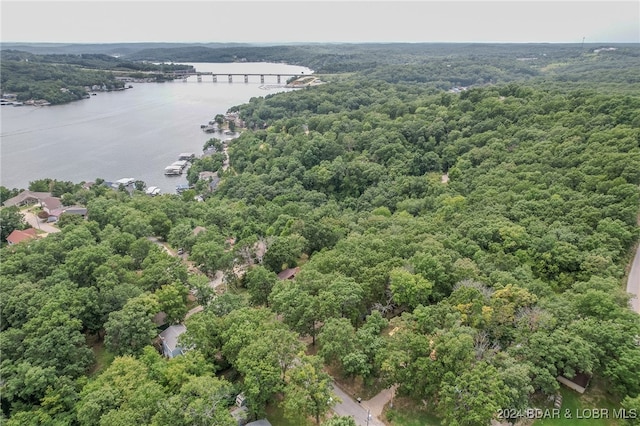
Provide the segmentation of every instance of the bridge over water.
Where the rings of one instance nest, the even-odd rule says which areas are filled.
[[[275,76],[278,84],[281,84],[282,77],[297,77],[305,74],[304,73],[300,74],[288,73],[239,73],[241,72],[227,73],[201,72],[193,71],[178,71],[171,73],[176,78],[182,78],[185,82],[189,76],[196,76],[198,82],[202,82],[203,76],[211,76],[213,82],[217,82],[219,76],[227,76],[228,82],[232,84],[234,76],[239,77],[243,77],[245,83],[248,83],[250,77],[260,77],[260,83],[265,83],[265,76],[270,77]]]

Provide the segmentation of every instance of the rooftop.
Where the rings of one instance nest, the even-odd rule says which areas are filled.
[[[23,241],[33,239],[37,236],[35,228],[29,228],[25,230],[15,230],[6,238],[7,242],[11,245],[19,243]]]
[[[9,207],[9,206],[20,205],[27,202],[32,201],[40,201],[52,195],[50,192],[37,192],[25,190],[20,193],[16,196],[8,199],[3,202],[3,205]]]
[[[178,337],[186,331],[186,327],[181,324],[173,325],[162,331],[159,335],[163,343],[163,348],[165,351],[165,355],[171,358],[177,355],[182,354],[182,348],[178,344]]]
[[[282,280],[293,279],[298,272],[300,271],[300,267],[294,267],[296,268],[291,268],[284,270],[277,274],[278,278]]]

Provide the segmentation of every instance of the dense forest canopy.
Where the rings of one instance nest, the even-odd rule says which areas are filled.
[[[379,64],[357,72],[327,76],[328,84],[254,99],[235,107],[248,127],[228,147],[230,168],[223,171],[220,159],[192,166],[217,170],[222,179],[216,191],[194,200],[195,191],[155,197],[93,185],[90,189],[50,181],[33,183],[33,190],[44,184],[62,191],[67,203],[88,206],[88,220],[64,220],[60,234],[2,249],[0,295],[4,306],[1,336],[2,410],[7,425],[30,424],[234,424],[228,409],[239,391],[246,396],[251,417],[261,417],[269,406],[280,405],[289,419],[323,421],[331,396],[326,366],[338,379],[382,387],[397,385],[397,394],[424,403],[446,425],[488,425],[503,409],[545,408],[561,388],[556,376],[590,375],[617,407],[640,410],[640,317],[629,308],[629,295],[624,291],[625,268],[639,236],[640,176],[640,71],[637,48],[581,53],[560,63],[561,45],[544,72],[521,61],[507,61],[508,52],[497,48],[493,56],[459,54],[433,63],[399,45],[394,64]],[[158,330],[152,320],[162,310],[169,324],[185,322],[184,346],[190,348],[186,355],[166,361],[150,345]],[[188,264],[162,250],[149,237],[156,237],[187,253]],[[221,270],[227,292],[214,292],[207,283]],[[275,274],[298,265],[300,270],[293,280],[279,280]],[[204,309],[185,320],[186,311],[196,303]],[[15,210],[2,209],[3,219],[15,221]],[[474,86],[455,94],[447,91],[452,85]]]

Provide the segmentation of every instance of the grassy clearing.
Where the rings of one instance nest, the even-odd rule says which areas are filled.
[[[387,423],[392,426],[440,426],[441,422],[436,416],[431,413],[424,407],[417,405],[416,402],[408,398],[398,397],[394,399],[394,404],[393,408],[386,407],[381,418],[385,418]]]
[[[565,388],[561,388],[561,392],[563,399],[561,408],[559,414],[553,418],[539,419],[533,422],[533,426],[570,426],[574,425],[583,426],[614,426],[624,424],[622,419],[614,419],[614,410],[620,410],[620,405],[614,402],[604,394],[600,387],[593,386],[582,396],[571,390]],[[550,403],[549,406],[539,408],[552,408]],[[594,414],[599,416],[604,418],[595,418]]]
[[[93,352],[95,360],[95,364],[94,365],[89,372],[89,376],[93,376],[97,375],[106,368],[114,361],[115,355],[107,350],[104,346],[104,341],[99,341],[94,337],[87,337],[87,343],[90,347]]]
[[[275,426],[315,426],[315,423],[310,421],[309,419],[304,419],[302,418],[293,420],[289,419],[284,416],[284,410],[279,403],[272,403],[267,406],[266,410],[267,416],[266,416],[270,423]]]

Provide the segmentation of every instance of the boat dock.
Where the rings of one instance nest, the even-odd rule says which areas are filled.
[[[159,188],[155,186],[150,186],[152,187],[148,187],[145,192],[148,195],[155,196],[160,194],[161,192],[160,188]]]
[[[168,176],[176,176],[181,175],[188,166],[190,161],[195,160],[195,154],[190,152],[186,153],[181,153],[178,157],[179,159],[171,164],[165,168],[164,174]]]

